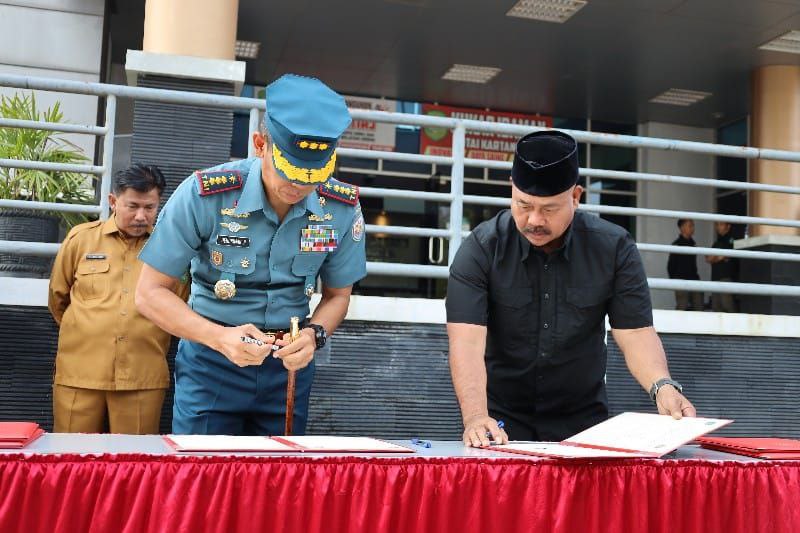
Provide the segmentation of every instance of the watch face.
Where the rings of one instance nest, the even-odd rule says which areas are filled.
[[[311,325],[315,332],[316,348],[320,348],[324,346],[327,339],[327,335],[324,327],[316,324]]]

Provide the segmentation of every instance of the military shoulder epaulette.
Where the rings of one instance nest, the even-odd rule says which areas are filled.
[[[345,183],[332,178],[325,183],[317,187],[318,194],[330,198],[352,205],[358,204],[359,190],[357,186]]]
[[[241,188],[243,184],[241,172],[233,170],[223,170],[219,171],[198,171],[195,173],[198,181],[200,195],[204,196]]]

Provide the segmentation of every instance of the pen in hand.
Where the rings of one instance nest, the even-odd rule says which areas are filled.
[[[250,344],[254,344],[257,346],[263,346],[264,344],[263,342],[257,339],[251,337],[243,336],[242,335],[241,340],[242,342]],[[280,346],[274,345],[274,343],[271,347],[271,351],[276,351],[280,349]]]
[[[498,420],[497,423],[498,428],[503,429],[504,427],[504,421],[502,420]],[[490,439],[492,439],[493,436],[492,436],[491,432],[487,431],[486,433],[486,437]]]

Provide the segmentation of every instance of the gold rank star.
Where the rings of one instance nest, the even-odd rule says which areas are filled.
[[[243,268],[247,268],[250,266],[250,262],[248,258],[243,258],[240,263],[241,267]]]

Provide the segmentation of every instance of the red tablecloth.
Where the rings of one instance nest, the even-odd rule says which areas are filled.
[[[26,455],[0,455],[0,528],[1,532],[100,531],[106,532],[307,531],[508,533],[513,531],[574,532],[800,532],[800,462],[617,461],[571,462],[560,460],[532,461],[528,459],[303,457],[192,457],[141,455]]]

